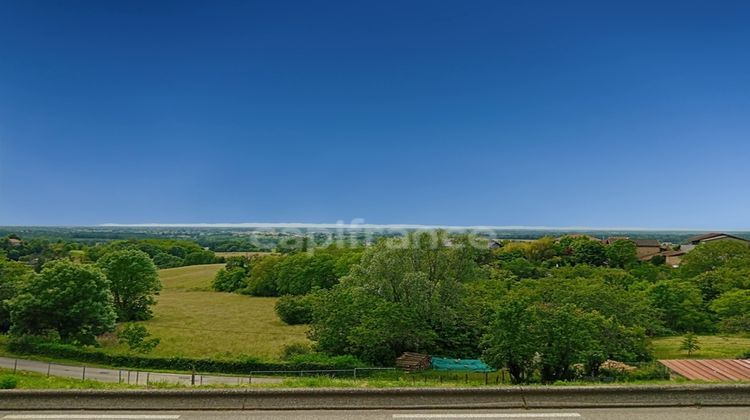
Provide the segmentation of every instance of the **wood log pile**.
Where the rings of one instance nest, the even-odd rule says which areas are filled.
[[[431,366],[431,358],[429,355],[417,353],[410,352],[406,352],[396,359],[396,366],[401,369],[410,372],[429,369]]]

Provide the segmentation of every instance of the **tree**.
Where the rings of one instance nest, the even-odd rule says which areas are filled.
[[[10,314],[8,302],[16,296],[23,285],[26,282],[33,276],[33,270],[26,264],[4,259],[0,256],[0,332],[7,332],[11,325]]]
[[[218,271],[212,283],[212,288],[217,291],[224,292],[234,292],[243,289],[247,287],[247,274],[245,269],[241,267],[235,267],[233,268],[223,268]]]
[[[606,255],[610,267],[623,268],[629,267],[637,262],[637,247],[633,241],[620,239],[606,247]]]
[[[581,238],[577,238],[572,241],[571,246],[573,259],[576,264],[586,264],[594,266],[603,266],[607,259],[606,251],[604,245],[600,242],[583,237]]]
[[[161,289],[161,284],[156,267],[147,253],[138,250],[128,249],[109,253],[100,258],[97,264],[106,274],[110,284],[119,321],[125,321],[146,320],[152,317],[150,306],[155,304],[155,296]]]
[[[45,264],[40,274],[23,285],[18,295],[10,301],[10,308],[12,324],[11,333],[17,335],[29,334],[38,335],[56,333],[64,341],[82,344],[94,344],[96,336],[114,329],[116,316],[108,280],[103,272],[96,266],[76,264],[68,260],[57,260]]]
[[[305,253],[298,253],[287,256],[278,264],[276,282],[276,288],[281,295],[285,294],[300,295],[305,294],[315,288],[329,289],[338,282],[335,271],[336,270],[334,258],[330,254],[320,253],[309,254]]]
[[[539,346],[534,326],[533,314],[524,302],[514,301],[498,309],[495,319],[483,340],[484,353],[482,358],[492,366],[498,369],[507,367],[512,382],[517,384],[528,382],[535,367],[535,356]]]
[[[278,275],[278,266],[284,257],[273,255],[267,255],[254,258],[252,264],[250,275],[247,281],[248,285],[246,289],[242,290],[241,293],[249,294],[255,296],[263,296],[267,297],[279,295],[276,284]]]
[[[688,278],[703,273],[723,267],[734,268],[746,268],[750,266],[750,248],[747,243],[731,240],[719,240],[698,245],[697,247],[685,255],[683,259],[680,268],[684,278]]]
[[[147,353],[152,351],[160,342],[160,338],[149,338],[151,335],[146,328],[146,327],[140,324],[127,324],[118,334],[118,338],[121,343],[126,343],[131,351],[134,351],[142,353]]]
[[[660,311],[662,321],[667,328],[675,332],[698,331],[712,331],[714,327],[704,307],[701,292],[694,284],[679,280],[665,280],[658,282],[649,288],[648,294],[655,308]]]
[[[275,305],[275,310],[280,319],[284,322],[289,325],[308,324],[312,322],[315,303],[318,297],[315,293],[300,296],[286,295],[279,298]]]
[[[681,343],[680,350],[687,351],[689,357],[695,352],[701,349],[697,338],[694,333],[688,332],[683,339]]]
[[[333,354],[351,354],[369,362],[384,365],[393,365],[394,357],[404,351],[433,351],[457,357],[465,357],[478,354],[479,329],[473,316],[463,301],[465,293],[463,282],[473,279],[478,272],[472,251],[462,246],[446,247],[443,232],[413,233],[403,238],[382,240],[365,251],[360,262],[315,306],[311,334],[321,350]]]
[[[710,309],[717,313],[721,319],[721,325],[723,330],[729,332],[746,332],[750,331],[750,290],[732,290],[721,295],[710,304]]]
[[[608,358],[642,360],[649,357],[645,336],[642,330],[624,327],[611,318],[606,318],[595,311],[587,311],[571,304],[558,305],[511,298],[505,306],[500,308],[490,329],[484,337],[484,359],[496,368],[507,367],[514,383],[527,382],[537,367],[544,382],[572,379],[574,373],[572,367],[576,363],[585,363],[590,374],[595,374],[602,362]]]

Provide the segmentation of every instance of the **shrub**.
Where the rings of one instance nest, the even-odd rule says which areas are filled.
[[[307,324],[313,321],[313,297],[310,295],[299,296],[285,295],[278,300],[275,306],[276,312],[282,321],[290,325]]]
[[[234,292],[240,289],[247,287],[246,269],[239,267],[229,269],[220,269],[217,273],[213,281],[212,286],[214,290],[222,292]]]
[[[625,379],[632,381],[661,380],[667,380],[671,378],[666,367],[657,362],[653,362],[651,363],[643,364],[633,371],[629,372],[628,373]]]
[[[297,356],[302,355],[308,354],[312,352],[312,348],[310,344],[298,342],[299,343],[292,343],[284,346],[281,357],[283,360],[287,361]]]
[[[123,330],[118,333],[118,337],[121,342],[127,343],[127,344],[131,351],[135,351],[145,353],[152,351],[160,342],[160,338],[149,338],[150,334],[147,330],[145,326],[138,324],[129,324],[125,326]]]
[[[2,375],[4,376],[0,376],[0,389],[13,389],[17,387],[18,381],[16,377],[12,375]]]

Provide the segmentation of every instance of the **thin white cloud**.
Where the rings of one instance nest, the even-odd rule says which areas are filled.
[[[250,223],[137,223],[133,224],[115,223],[109,223],[98,225],[102,227],[150,227],[173,228],[256,228],[267,229],[271,228],[286,229],[359,229],[392,230],[415,229],[428,230],[435,229],[485,231],[500,230],[572,231],[710,231],[715,230],[724,231],[728,229],[670,228],[615,227],[566,226],[562,227],[540,226],[475,226],[399,224],[335,223],[263,223],[254,222]],[[729,229],[729,231],[745,231],[743,230],[735,230]]]

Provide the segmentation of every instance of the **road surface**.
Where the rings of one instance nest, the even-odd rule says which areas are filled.
[[[750,410],[746,407],[726,407],[722,408],[636,408],[602,409],[550,410],[427,410],[411,411],[407,410],[389,411],[376,410],[370,411],[353,411],[349,410],[331,411],[255,411],[233,412],[229,411],[157,412],[54,412],[0,412],[0,419],[14,420],[107,420],[199,420],[294,420],[298,419],[321,420],[396,420],[481,419],[576,420],[696,420],[700,419],[723,420],[747,420],[750,416]]]
[[[229,376],[196,374],[194,378],[189,374],[177,374],[142,371],[123,369],[113,369],[67,365],[40,361],[0,357],[0,368],[40,373],[52,376],[91,380],[103,382],[125,383],[144,386],[150,383],[162,382],[186,385],[191,385],[194,379],[196,385],[210,385],[214,384],[231,385],[236,385],[252,383],[280,383],[284,380],[280,378],[264,378],[245,376]]]

